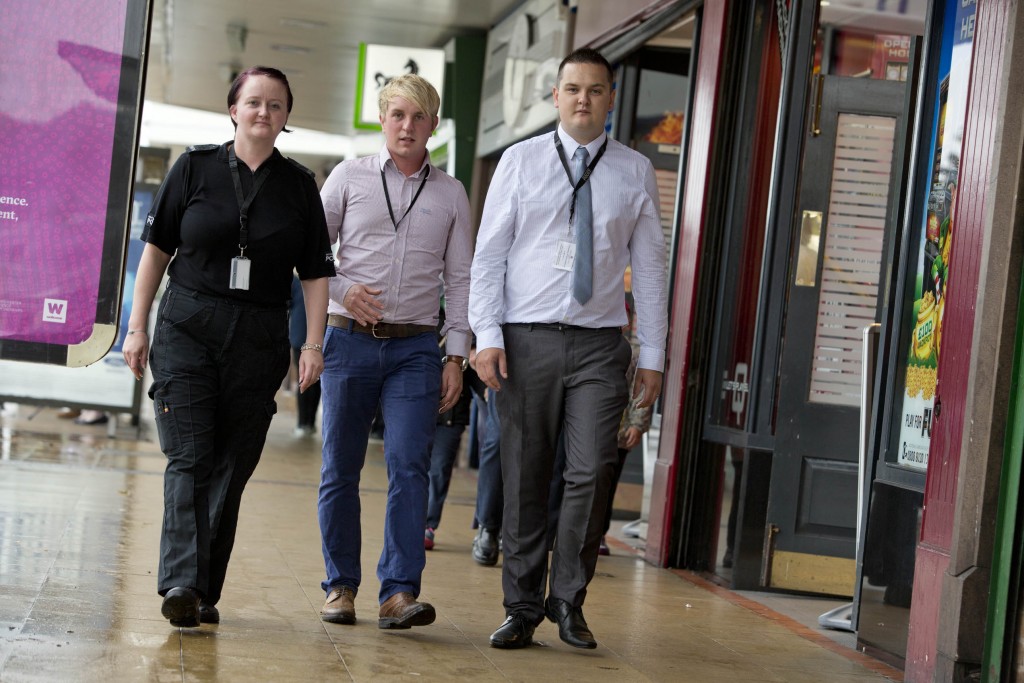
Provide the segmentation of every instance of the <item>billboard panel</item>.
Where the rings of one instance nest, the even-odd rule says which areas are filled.
[[[0,359],[80,366],[100,360],[116,340],[143,79],[143,61],[151,0],[8,0],[0,8],[0,174]]]

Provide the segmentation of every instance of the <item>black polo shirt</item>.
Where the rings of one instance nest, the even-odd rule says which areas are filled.
[[[248,210],[248,242],[245,255],[251,262],[249,290],[229,289],[231,260],[239,254],[239,207],[228,162],[226,144],[193,147],[179,157],[162,183],[141,238],[173,256],[167,272],[175,284],[204,293],[259,305],[284,305],[290,298],[292,270],[296,269],[301,280],[334,276],[335,270],[322,203],[312,172],[295,162],[285,158],[276,150],[264,164],[270,164],[270,173]],[[253,172],[241,161],[238,165],[244,197],[248,195],[253,183]]]

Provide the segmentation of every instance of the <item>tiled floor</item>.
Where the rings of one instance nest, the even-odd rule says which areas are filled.
[[[435,548],[428,556],[422,599],[434,603],[439,617],[433,625],[401,632],[377,629],[375,565],[381,544],[386,481],[380,445],[371,444],[363,477],[363,589],[356,601],[359,622],[349,627],[320,621],[322,561],[316,511],[320,441],[292,438],[292,415],[284,410],[274,422],[262,462],[246,492],[219,625],[174,629],[160,616],[160,599],[155,593],[155,571],[161,513],[163,457],[154,443],[123,425],[110,440],[106,427],[82,427],[55,418],[55,410],[11,406],[0,422],[0,681],[291,681],[404,679],[409,680],[651,681],[854,682],[900,680],[901,674],[689,573],[657,569],[640,560],[626,544],[613,541],[613,554],[600,560],[584,611],[600,646],[589,652],[563,645],[552,623],[537,628],[538,646],[517,652],[490,649],[487,636],[503,621],[499,569],[477,566],[470,557],[475,476],[457,468]]]

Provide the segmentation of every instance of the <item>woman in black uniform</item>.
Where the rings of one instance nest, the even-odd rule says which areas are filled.
[[[322,205],[312,172],[281,155],[273,145],[285,126],[294,101],[285,75],[274,68],[254,67],[239,74],[230,88],[227,105],[236,130],[233,142],[192,147],[176,161],[160,189],[141,238],[145,241],[123,355],[138,380],[142,377],[148,355],[154,380],[148,395],[154,400],[158,435],[167,460],[164,481],[164,511],[157,592],[163,597],[162,614],[175,626],[198,626],[200,622],[219,623],[219,600],[234,539],[242,491],[258,462],[276,405],[274,397],[289,367],[288,306],[293,268],[301,278],[307,316],[306,338],[299,361],[300,391],[317,382],[323,367],[322,346],[328,299],[327,278],[335,274]],[[150,309],[165,270],[170,278],[159,307],[152,346],[146,336]]]

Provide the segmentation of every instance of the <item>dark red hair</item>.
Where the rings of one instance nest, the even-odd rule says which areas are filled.
[[[273,67],[259,66],[255,66],[247,69],[238,74],[232,83],[227,96],[227,103],[229,108],[237,103],[240,91],[250,76],[264,76],[278,81],[283,84],[286,89],[287,95],[287,111],[290,115],[293,105],[293,95],[286,75],[281,71]],[[291,132],[285,127],[282,132]],[[233,125],[237,128],[237,125],[232,118]]]

